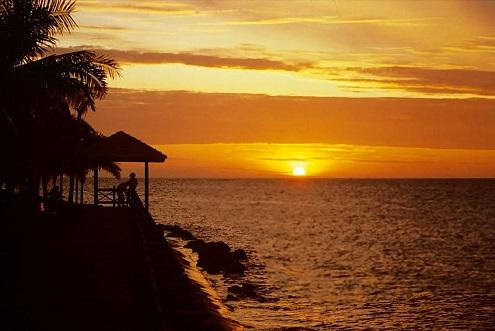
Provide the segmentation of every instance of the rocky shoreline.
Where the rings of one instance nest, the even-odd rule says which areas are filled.
[[[149,215],[142,217],[136,209],[83,206],[62,208],[55,213],[42,213],[26,208],[26,202],[12,198],[0,200],[0,216],[3,221],[0,233],[0,253],[4,256],[0,265],[5,272],[0,279],[0,284],[5,290],[0,298],[0,329],[5,330],[143,330],[202,330],[207,331],[226,330],[243,330],[241,325],[222,314],[222,308],[217,301],[213,300],[203,286],[188,275],[188,261],[168,243],[161,230]]]
[[[232,251],[230,247],[225,243],[221,241],[215,242],[205,242],[204,240],[196,238],[191,232],[183,229],[177,225],[170,225],[158,224],[167,237],[175,237],[189,242],[183,247],[189,248],[194,252],[198,254],[199,259],[198,260],[197,265],[210,274],[222,274],[227,275],[244,274],[246,268],[242,261],[247,260],[247,254],[243,249],[239,249]]]
[[[190,231],[184,229],[177,225],[163,224],[157,224],[157,226],[163,233],[165,237],[178,238],[186,242],[182,247],[190,249],[198,255],[197,266],[206,273],[212,275],[216,275],[221,274],[225,277],[238,280],[238,284],[227,286],[228,295],[223,299],[226,301],[251,300],[255,300],[260,303],[276,301],[276,299],[265,295],[266,289],[262,289],[261,286],[245,280],[244,278],[248,263],[248,255],[244,249],[240,249],[232,250],[230,246],[222,241],[207,242],[194,236]]]

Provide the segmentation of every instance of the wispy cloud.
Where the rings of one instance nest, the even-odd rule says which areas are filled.
[[[309,156],[323,156],[327,153],[359,153],[360,151],[341,144],[447,148],[495,149],[493,134],[495,130],[495,100],[481,99],[353,98],[332,98],[272,96],[247,94],[233,94],[122,90],[112,90],[106,99],[99,103],[97,114],[88,114],[90,122],[108,134],[123,128],[152,143],[234,143],[249,142],[332,144],[332,146],[320,146],[321,154]],[[291,159],[308,155],[290,155]],[[279,158],[279,155],[264,155],[273,158]]]
[[[352,81],[362,83],[373,83],[374,87],[387,89],[394,88],[399,88],[411,91],[430,93],[457,94],[471,94],[476,95],[491,96],[495,95],[495,71],[490,71],[471,69],[439,69],[398,66],[392,66],[388,67],[366,68],[347,68],[348,71],[355,72],[363,76],[343,80]]]
[[[337,16],[297,16],[293,17],[283,17],[240,20],[235,20],[208,24],[235,25],[276,25],[299,24],[305,24],[309,23],[313,24],[336,25],[347,25],[352,24],[367,25],[400,26],[412,26],[425,24],[436,19],[435,17],[399,19],[383,18],[353,18],[343,19]]]
[[[122,32],[126,32],[131,31],[130,29],[125,27],[119,26],[99,25],[80,25],[79,27],[82,29],[96,31],[103,31]]]
[[[292,162],[305,162],[323,160],[332,160],[336,157],[334,156],[317,156],[313,157],[295,158],[287,158],[267,157],[262,157],[258,160],[269,161]],[[313,145],[308,145],[311,146],[315,146]],[[320,152],[319,149],[318,152]]]
[[[406,164],[411,163],[409,164],[428,163],[432,163],[435,161],[429,160],[415,160],[417,159],[411,160],[391,159],[352,159],[352,158],[348,160],[350,161],[360,163],[382,164]]]
[[[88,0],[86,1],[78,1],[78,7],[86,12],[96,12],[129,13],[148,13],[164,15],[170,15],[185,16],[198,14],[196,13],[198,12],[186,4],[177,2],[159,1],[112,1],[97,1]]]
[[[76,46],[78,47],[60,48],[55,51],[60,53],[82,49],[98,51],[114,58],[121,63],[161,64],[178,63],[187,65],[220,68],[237,68],[257,70],[272,70],[299,71],[311,66],[311,63],[288,63],[283,61],[267,58],[227,57],[212,55],[199,54],[192,52],[171,53],[165,52],[145,52],[130,50],[104,49],[99,49],[92,46]]]
[[[443,47],[443,50],[458,53],[495,53],[495,36],[477,36],[479,37],[464,41],[461,43],[456,43],[450,46]]]

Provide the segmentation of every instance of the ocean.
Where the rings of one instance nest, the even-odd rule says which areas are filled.
[[[221,180],[199,179],[152,179],[150,185],[150,211],[157,223],[175,224],[207,241],[223,241],[233,249],[242,248],[248,252],[247,271],[244,276],[232,277],[213,275],[206,276],[232,317],[250,330],[351,330],[368,329],[391,330],[403,329],[418,330],[495,330],[495,180],[343,180],[298,178],[294,179],[251,179]],[[229,286],[246,283],[254,284],[260,297],[235,300],[227,300]]]

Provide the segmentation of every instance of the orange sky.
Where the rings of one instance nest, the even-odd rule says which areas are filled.
[[[304,166],[310,176],[329,177],[495,177],[495,24],[495,1],[194,1],[79,1],[76,17],[80,27],[76,32],[61,37],[58,52],[82,48],[93,49],[113,57],[123,65],[123,77],[111,82],[112,89],[107,98],[98,104],[97,112],[88,116],[89,121],[106,135],[122,129],[156,146],[170,156],[167,163],[152,168],[154,176],[193,177],[289,177],[294,166]]]

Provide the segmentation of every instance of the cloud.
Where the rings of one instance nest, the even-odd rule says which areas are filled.
[[[119,26],[99,25],[89,25],[83,24],[85,25],[80,25],[78,26],[82,29],[90,30],[101,31],[122,32],[126,32],[131,31],[130,29],[125,27]]]
[[[151,144],[216,143],[247,143],[332,144],[332,150],[325,150],[325,146],[321,146],[321,154],[312,156],[323,157],[327,154],[360,152],[347,145],[482,149],[495,149],[493,134],[495,130],[495,100],[485,99],[430,99],[408,98],[336,98],[275,96],[244,94],[201,93],[172,91],[145,91],[112,89],[107,97],[98,103],[96,114],[88,114],[88,120],[107,135],[120,129],[140,137]]]
[[[417,159],[411,160],[390,159],[350,159],[348,160],[354,162],[358,163],[362,163],[383,164],[411,164],[428,163],[432,163],[435,161],[431,160],[415,160]]]
[[[110,2],[94,1],[88,0],[90,1],[82,1],[78,2],[78,7],[85,11],[99,12],[140,13],[148,13],[164,15],[188,16],[197,14],[197,11],[186,5],[174,2],[160,1],[144,1],[134,2],[128,1]]]
[[[495,53],[495,36],[478,36],[470,40],[466,40],[461,43],[454,43],[453,45],[444,47],[441,49],[448,52],[459,53],[488,53],[490,54]]]
[[[385,89],[398,88],[410,91],[429,93],[456,94],[471,94],[476,95],[491,96],[495,95],[495,71],[491,71],[472,69],[439,69],[397,66],[388,66],[390,67],[367,68],[349,68],[346,70],[365,75],[372,78],[359,77],[347,79],[343,79],[343,81],[351,81],[363,83],[374,83],[372,86]],[[354,89],[359,86],[353,86]]]
[[[288,161],[301,162],[308,161],[309,158],[279,158],[265,157],[261,157],[263,158],[259,158],[259,160],[268,161],[279,161],[284,162]]]
[[[229,21],[218,23],[213,23],[211,24],[230,25],[275,25],[298,24],[306,24],[308,23],[312,24],[335,25],[348,25],[353,24],[358,25],[366,25],[397,26],[413,26],[425,24],[427,22],[438,19],[434,17],[418,18],[395,19],[385,18],[355,18],[343,19],[336,16],[297,16],[295,17],[284,17],[268,18],[247,20]]]
[[[314,161],[321,160],[319,161],[326,160],[331,160],[335,159],[335,156],[323,156],[321,157],[314,157],[294,158],[283,158],[265,157],[259,158],[259,160],[268,161],[293,162],[303,162]],[[313,145],[308,145],[311,146],[315,146]]]
[[[495,71],[466,68],[455,68],[441,69],[425,67],[403,66],[357,67],[335,67],[325,66],[316,59],[305,61],[301,60],[295,61],[281,60],[289,54],[273,54],[262,56],[264,49],[256,45],[246,44],[237,48],[199,49],[183,52],[162,52],[131,50],[105,49],[90,45],[83,45],[56,49],[55,52],[61,53],[84,49],[108,55],[121,63],[140,64],[181,64],[193,66],[213,68],[229,68],[253,70],[277,70],[298,73],[304,71],[305,75],[309,75],[315,79],[330,80],[336,82],[343,91],[364,92],[377,89],[386,90],[403,90],[420,94],[487,96],[495,96]],[[487,39],[487,43],[492,42],[491,38]]]
[[[144,52],[132,50],[100,49],[93,46],[77,46],[66,48],[59,48],[54,51],[60,53],[74,51],[82,49],[95,51],[106,55],[116,59],[120,63],[160,64],[176,64],[178,63],[187,65],[218,68],[237,68],[259,70],[273,70],[296,71],[300,71],[311,66],[311,63],[288,63],[283,61],[266,58],[230,57],[226,57],[214,55],[199,54],[192,52],[170,53],[172,52]]]

